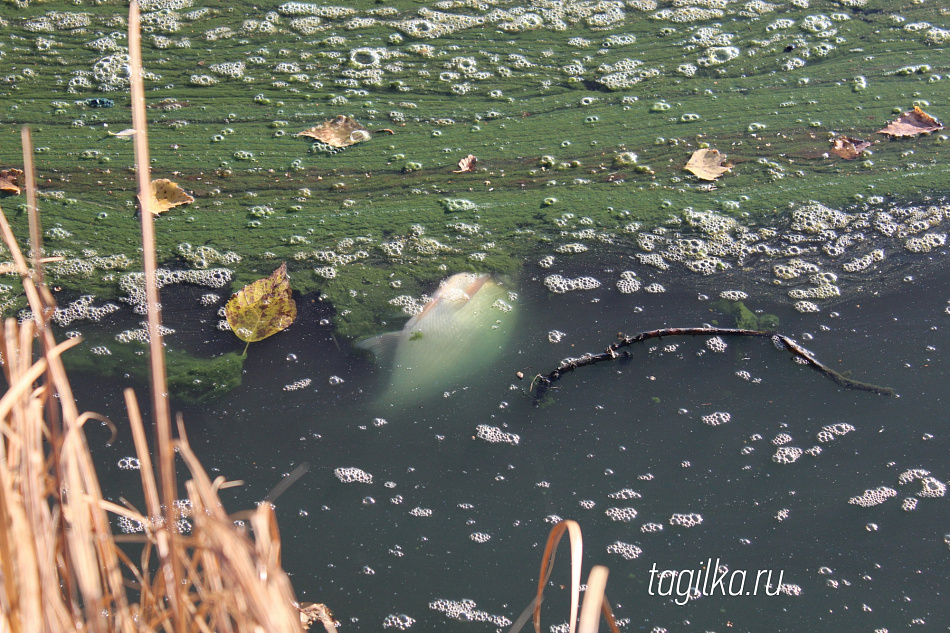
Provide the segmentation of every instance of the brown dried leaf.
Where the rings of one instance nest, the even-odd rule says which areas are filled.
[[[14,168],[10,169],[0,170],[0,192],[7,193],[14,195],[19,195],[21,192],[20,184],[24,171]]]
[[[312,138],[337,148],[346,147],[369,140],[371,136],[368,130],[351,117],[341,115],[320,125],[297,133],[296,136],[302,136]]]
[[[928,134],[935,131],[940,130],[944,127],[941,123],[925,112],[920,107],[915,106],[913,110],[904,113],[894,121],[890,123],[884,128],[877,133],[889,135],[893,137],[911,137],[923,134]]]
[[[717,149],[699,149],[693,153],[684,169],[691,172],[699,178],[705,180],[715,180],[733,167]]]
[[[865,141],[848,137],[841,136],[834,139],[831,152],[836,155],[847,160],[852,160],[856,159],[871,145],[871,141]]]
[[[166,211],[174,207],[194,202],[194,198],[183,190],[175,183],[167,179],[156,179],[151,182],[151,186],[149,206],[153,214],[157,215]]]
[[[459,173],[474,172],[477,162],[477,158],[473,155],[469,154],[468,156],[460,160],[458,164],[459,169],[452,172],[454,173]]]

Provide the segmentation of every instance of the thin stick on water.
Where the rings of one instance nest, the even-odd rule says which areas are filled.
[[[185,619],[183,607],[177,599],[179,593],[176,589],[181,578],[178,537],[169,529],[175,522],[172,512],[172,502],[177,498],[174,465],[174,458],[170,411],[168,399],[163,339],[161,332],[160,301],[156,279],[157,262],[152,208],[149,194],[151,189],[150,168],[147,133],[146,109],[142,71],[140,13],[137,0],[132,0],[129,13],[128,29],[131,99],[134,134],[134,149],[140,211],[148,322],[151,390],[156,437],[159,451],[159,471],[163,501],[165,506],[165,529],[157,531],[158,545],[168,597],[174,601],[173,610],[176,631],[185,631]]]
[[[880,395],[895,396],[895,389],[854,380],[834,370],[817,360],[812,353],[787,336],[773,331],[767,331],[711,327],[695,327],[691,328],[664,328],[631,335],[618,334],[618,341],[607,346],[604,352],[597,354],[586,354],[578,358],[565,359],[554,370],[544,375],[538,374],[533,377],[529,391],[533,391],[534,406],[539,406],[541,400],[554,383],[566,374],[582,367],[617,359],[627,359],[631,357],[630,351],[620,349],[651,339],[675,336],[738,336],[771,338],[802,361],[844,388],[866,391]]]

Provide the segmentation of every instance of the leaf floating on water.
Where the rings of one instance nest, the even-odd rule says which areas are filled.
[[[692,154],[684,169],[691,172],[699,178],[705,180],[715,180],[733,167],[717,149],[699,149]]]
[[[941,129],[944,127],[941,123],[925,112],[920,107],[915,106],[913,110],[904,113],[894,121],[890,123],[884,128],[877,133],[889,135],[893,137],[910,137],[917,136],[921,134],[928,134]]]
[[[15,168],[0,170],[0,192],[7,193],[14,195],[18,195],[21,193],[20,180],[23,175],[23,171]]]
[[[183,190],[175,183],[167,179],[155,179],[151,183],[149,206],[153,214],[157,215],[166,211],[174,207],[194,202],[194,198]]]
[[[263,278],[249,284],[233,295],[226,305],[225,314],[228,323],[236,336],[247,343],[260,341],[289,327],[296,319],[296,305],[291,295],[290,283],[286,273],[286,262],[267,278]]]
[[[858,158],[871,144],[871,142],[842,136],[837,138],[833,141],[834,144],[831,152],[836,155],[847,160],[853,160]]]
[[[459,173],[474,172],[477,162],[477,158],[473,155],[469,154],[469,155],[459,161],[458,164],[459,170],[453,170],[453,173]]]
[[[337,148],[346,147],[369,140],[371,136],[367,129],[351,117],[341,115],[320,125],[297,133],[296,136],[302,136],[312,138]]]
[[[135,128],[130,128],[117,132],[107,131],[108,137],[131,138],[135,133]]]

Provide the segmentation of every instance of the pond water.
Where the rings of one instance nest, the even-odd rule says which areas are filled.
[[[176,180],[195,198],[156,219],[158,257],[166,270],[162,299],[174,409],[182,412],[192,445],[210,473],[245,482],[223,493],[230,512],[255,506],[286,475],[306,465],[305,473],[276,500],[286,569],[301,600],[327,603],[346,630],[504,631],[533,597],[545,538],[557,518],[577,520],[583,528],[586,566],[609,566],[608,596],[625,631],[849,631],[942,630],[950,623],[947,392],[950,315],[948,140],[939,121],[949,116],[948,10],[933,0],[896,8],[865,0],[720,0],[347,2],[345,6],[236,2],[204,8],[193,0],[142,1],[152,174]],[[107,447],[104,429],[88,429],[107,496],[137,501],[139,481],[120,391],[131,385],[145,401],[136,202],[129,128],[124,1],[15,1],[0,10],[0,169],[21,165],[19,126],[32,125],[46,254],[64,258],[46,270],[61,307],[58,333],[86,339],[68,358],[81,406],[119,421],[118,439]],[[778,329],[837,372],[896,390],[893,398],[843,388],[761,338],[668,337],[632,347],[630,357],[570,372],[538,403],[529,394],[533,377],[638,331],[704,325]],[[227,295],[278,267],[286,261],[299,314],[288,330],[245,348],[221,320]],[[498,300],[463,319],[432,310],[407,323],[457,273],[480,273]],[[351,116],[368,130],[346,150],[295,135],[339,116]],[[561,633],[568,617],[567,564],[563,550],[544,604],[543,625]],[[683,170],[695,151],[716,148],[731,161],[713,180]],[[362,340],[407,326],[394,360],[373,358]],[[28,225],[21,200],[5,188],[3,208],[24,244]],[[25,306],[16,279],[0,285],[0,306],[7,317]],[[925,127],[881,135],[891,121],[912,116]],[[842,136],[859,155],[835,154]],[[473,172],[459,162],[476,155]]]
[[[938,273],[840,302],[820,314],[803,314],[769,298],[769,288],[745,279],[750,305],[780,317],[780,330],[806,345],[821,361],[853,378],[895,388],[898,398],[842,389],[764,339],[724,338],[725,351],[714,352],[703,337],[667,338],[632,347],[632,358],[568,373],[536,408],[514,373],[548,373],[563,358],[602,350],[618,333],[708,323],[733,326],[703,295],[709,285],[671,281],[665,293],[622,294],[610,287],[553,296],[532,282],[530,269],[509,284],[518,289],[513,340],[492,366],[465,377],[448,391],[399,410],[378,399],[388,383],[386,372],[315,324],[324,306],[303,301],[299,325],[250,349],[243,382],[225,401],[199,408],[182,406],[193,446],[212,473],[248,482],[224,495],[230,508],[250,507],[295,467],[306,462],[310,470],[276,501],[284,548],[284,564],[301,599],[328,602],[349,630],[377,629],[390,616],[409,615],[416,630],[493,630],[516,617],[531,598],[544,541],[555,517],[577,519],[585,535],[585,565],[604,564],[612,570],[607,590],[618,618],[629,619],[629,630],[703,631],[708,630],[900,630],[916,622],[940,627],[950,614],[946,599],[946,498],[921,496],[924,484],[906,471],[924,468],[943,481],[947,477],[946,386],[950,294],[944,259],[937,259]],[[649,570],[696,570],[709,559],[749,574],[747,590],[759,570],[771,570],[794,595],[759,596],[705,595],[680,606],[678,595],[660,596]],[[139,473],[118,467],[122,457],[134,454],[126,432],[114,447],[98,449],[110,489],[135,490]],[[563,551],[545,605],[544,622],[564,623],[567,613],[567,564]],[[496,616],[488,622],[456,622],[432,607],[464,599],[476,604],[457,608],[461,618],[477,620],[479,611]],[[879,505],[865,508],[848,500],[883,486],[895,491]],[[806,450],[794,463],[776,463],[776,443]],[[494,444],[476,436],[481,424],[518,437]],[[360,468],[372,481],[343,483],[335,469]],[[118,420],[123,419],[116,392],[95,404]],[[689,527],[671,525],[674,514],[700,514],[702,523]],[[729,413],[729,422],[713,426],[702,420],[714,412]],[[80,394],[102,389],[78,377]],[[284,386],[308,379],[313,382],[292,392]],[[564,333],[560,343],[549,342],[552,330]]]

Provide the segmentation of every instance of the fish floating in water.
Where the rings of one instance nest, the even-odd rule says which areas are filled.
[[[410,405],[453,389],[473,380],[477,374],[487,368],[506,347],[512,329],[515,314],[507,290],[488,274],[460,273],[447,279],[419,313],[413,316],[400,331],[382,334],[359,342],[356,347],[371,351],[381,360],[392,359],[392,373],[389,385],[380,402],[401,406]]]

